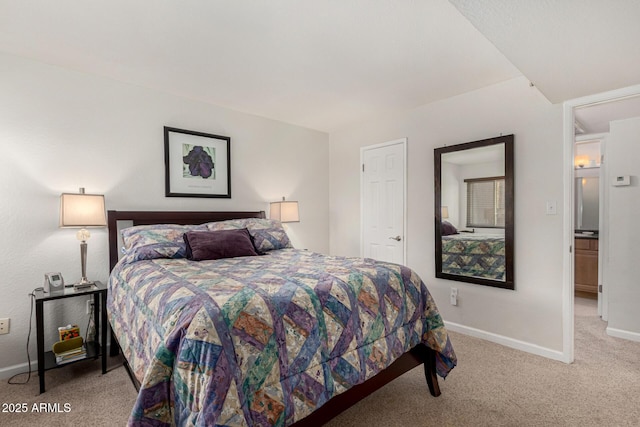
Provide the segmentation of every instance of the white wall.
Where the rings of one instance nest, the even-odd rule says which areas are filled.
[[[562,348],[562,212],[552,216],[545,215],[545,201],[561,201],[563,196],[562,175],[563,150],[562,141],[562,110],[560,105],[551,105],[524,77],[512,80],[423,106],[407,112],[355,125],[330,135],[330,163],[331,167],[330,196],[330,246],[332,254],[359,255],[360,210],[359,201],[359,147],[408,136],[408,266],[414,268],[428,285],[446,321],[472,333],[559,359]],[[512,133],[515,138],[515,291],[505,290],[435,278],[434,255],[434,205],[433,150],[437,147],[483,139]],[[459,305],[454,307],[448,304],[449,289],[453,286],[459,289]]]
[[[636,118],[611,122],[609,136],[607,140],[605,161],[607,166],[605,189],[608,194],[606,200],[609,218],[605,230],[608,234],[608,251],[605,255],[603,284],[608,287],[608,326],[607,330],[610,334],[640,341],[640,270],[640,263],[638,263],[638,248],[640,248],[640,231],[637,226],[640,215],[640,165],[637,161],[640,157],[640,116]],[[622,187],[611,186],[614,177],[619,175],[631,175],[631,185]]]
[[[11,317],[11,334],[0,336],[0,378],[12,372],[11,366],[26,363],[25,347],[29,318],[29,292],[42,285],[44,272],[61,271],[67,281],[76,281],[80,274],[79,246],[74,230],[58,229],[59,194],[85,187],[87,192],[105,194],[108,209],[133,210],[268,210],[268,203],[284,197],[300,202],[300,223],[286,224],[294,245],[322,252],[329,250],[328,229],[328,134],[318,132],[118,82],[34,62],[0,53],[0,221],[2,240],[0,247],[0,317]],[[223,135],[231,137],[232,199],[168,198],[164,196],[164,157],[163,125]],[[47,334],[46,346],[50,348],[57,326],[75,321],[85,328],[84,301],[66,300],[45,305]],[[88,244],[88,278],[105,281],[108,277],[107,229],[95,229]],[[35,359],[35,321],[30,354]]]

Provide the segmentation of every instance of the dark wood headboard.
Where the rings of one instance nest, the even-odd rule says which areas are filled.
[[[266,218],[265,211],[228,211],[224,212],[184,211],[124,211],[108,210],[109,247],[110,269],[111,271],[118,260],[118,232],[117,221],[130,221],[134,225],[167,224],[179,224],[183,225],[192,224],[200,224],[208,222],[247,218]]]

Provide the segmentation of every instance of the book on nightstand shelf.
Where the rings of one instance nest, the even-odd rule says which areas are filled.
[[[86,358],[87,354],[86,347],[84,346],[82,337],[74,337],[70,339],[59,341],[53,345],[52,351],[55,357],[57,365],[63,364]]]
[[[84,346],[79,349],[73,352],[68,352],[61,354],[55,354],[56,358],[56,364],[63,364],[86,358],[87,354],[86,350]]]

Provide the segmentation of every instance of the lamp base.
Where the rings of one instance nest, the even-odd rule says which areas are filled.
[[[82,290],[93,287],[95,283],[92,281],[87,280],[84,276],[81,280],[73,285],[74,289],[74,291]]]
[[[75,291],[92,287],[95,283],[93,281],[89,281],[86,276],[86,268],[87,246],[86,240],[90,234],[87,230],[83,229],[78,232],[78,237],[82,239],[80,246],[81,252],[81,270],[82,276],[79,282],[74,284],[74,289]]]

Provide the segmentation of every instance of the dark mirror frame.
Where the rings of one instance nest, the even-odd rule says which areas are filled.
[[[503,136],[434,149],[435,193],[435,261],[437,278],[452,280],[514,290],[514,135]],[[442,191],[441,186],[442,154],[483,147],[497,144],[504,144],[505,164],[505,250],[506,281],[501,281],[476,277],[443,273],[442,268],[441,201]]]

